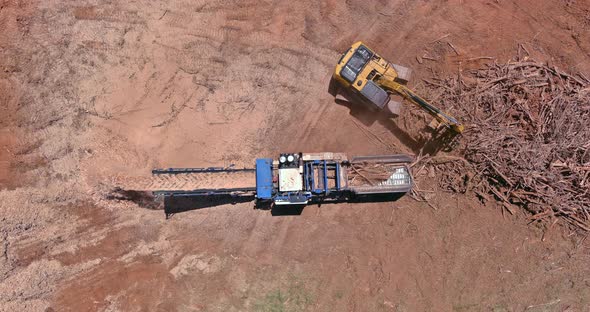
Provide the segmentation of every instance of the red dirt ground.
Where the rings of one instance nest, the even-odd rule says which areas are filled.
[[[0,259],[0,311],[565,311],[589,311],[590,302],[590,275],[587,241],[557,225],[548,228],[528,223],[527,214],[503,215],[495,204],[484,206],[470,194],[451,194],[441,190],[427,173],[416,177],[417,186],[426,192],[433,207],[406,196],[394,203],[338,204],[306,207],[300,216],[273,216],[269,211],[253,209],[253,202],[240,202],[180,213],[167,220],[161,210],[110,198],[107,193],[121,177],[142,178],[154,167],[251,166],[255,157],[274,157],[281,151],[332,151],[358,155],[385,153],[418,153],[423,143],[424,115],[407,108],[398,120],[381,119],[370,123],[338,103],[327,92],[329,78],[340,53],[356,40],[363,40],[390,60],[414,69],[413,88],[428,92],[421,78],[456,75],[459,71],[484,66],[488,56],[503,62],[522,52],[572,73],[590,74],[590,1],[441,1],[140,1],[124,2],[0,0],[0,196],[2,255]]]

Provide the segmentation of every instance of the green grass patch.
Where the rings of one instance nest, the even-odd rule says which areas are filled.
[[[290,278],[286,286],[277,288],[267,293],[263,298],[258,300],[254,305],[254,311],[261,312],[296,312],[305,311],[313,302],[313,297],[302,281],[295,278]]]

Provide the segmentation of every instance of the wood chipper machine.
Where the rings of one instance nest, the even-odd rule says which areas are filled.
[[[135,181],[134,185],[127,185],[126,190],[130,187],[136,191],[151,191],[154,195],[168,197],[215,196],[219,195],[244,196],[255,196],[257,202],[273,205],[304,205],[311,203],[354,201],[361,201],[365,198],[377,195],[403,195],[412,189],[413,180],[409,166],[413,157],[406,155],[365,156],[348,158],[344,153],[282,153],[275,161],[271,158],[262,158],[256,159],[254,168],[213,167],[207,168],[170,168],[153,170],[151,178]]]

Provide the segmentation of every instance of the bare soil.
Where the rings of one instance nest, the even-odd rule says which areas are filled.
[[[413,88],[437,96],[422,79],[451,76],[494,60],[506,61],[524,49],[537,60],[590,77],[590,1],[509,0],[501,1],[137,1],[0,1],[0,235],[0,311],[566,311],[586,311],[590,305],[589,252],[584,236],[570,233],[565,227],[528,225],[529,215],[521,210],[510,216],[496,203],[481,204],[473,194],[448,194],[434,179],[436,172],[423,171],[414,178],[429,202],[419,202],[407,196],[395,202],[339,204],[306,207],[300,215],[276,216],[266,210],[254,209],[254,202],[233,202],[180,213],[167,220],[162,210],[109,196],[118,179],[147,177],[155,167],[251,166],[256,157],[275,157],[280,152],[343,152],[353,155],[400,153],[418,154],[429,137],[422,129],[429,121],[421,112],[406,106],[397,120],[384,118],[335,100],[327,92],[330,75],[340,53],[356,40],[363,40],[391,61],[414,69]]]

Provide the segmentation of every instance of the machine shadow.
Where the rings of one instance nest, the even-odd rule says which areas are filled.
[[[275,205],[270,208],[272,216],[286,216],[301,215],[306,206],[311,206],[316,205],[321,208],[324,205],[330,205],[344,203],[371,203],[394,202],[398,200],[406,194],[402,193],[395,193],[393,194],[377,194],[357,195],[353,198],[347,200],[333,201],[318,201],[311,203],[307,205],[287,205],[283,206],[279,205]]]
[[[337,201],[323,202],[319,202],[315,203],[320,207],[323,205],[327,204],[350,203],[374,203],[393,202],[397,201],[405,195],[405,193],[391,193],[389,194],[371,194],[357,195],[347,200]]]
[[[305,207],[305,205],[287,205],[289,206],[281,205],[273,205],[270,209],[272,217],[273,216],[294,216],[301,215]]]
[[[366,106],[346,99],[340,99],[336,98],[334,103],[348,108],[350,115],[367,127],[371,126],[376,122],[377,122],[386,128],[400,140],[400,142],[412,150],[413,152],[418,153],[425,143],[415,139],[407,132],[402,129],[388,116],[382,112],[368,109]]]
[[[168,196],[164,198],[163,206],[167,219],[173,216],[174,214],[203,209],[229,204],[234,205],[239,203],[254,202],[256,197],[254,196],[210,195],[208,196]],[[253,205],[255,209],[266,210],[270,210],[272,216],[282,216],[301,215],[305,205],[299,205],[281,206],[273,205],[269,202],[257,202]]]
[[[403,197],[406,193],[392,193],[390,194],[376,194],[358,195],[348,201],[350,203],[373,203],[390,202],[394,202],[398,200]]]
[[[416,154],[423,154],[436,155],[439,151],[448,149],[449,144],[454,139],[449,136],[448,132],[434,132],[431,138],[427,140],[414,138],[406,131],[399,127],[395,121],[386,114],[382,112],[369,109],[364,105],[348,99],[346,95],[342,95],[344,99],[339,98],[335,98],[335,103],[348,108],[351,116],[363,124],[368,127],[372,126],[376,121],[390,131],[393,135],[397,137],[400,142],[410,149]],[[433,130],[424,129],[430,132]]]
[[[254,196],[209,195],[211,196],[175,196],[165,197],[163,203],[164,211],[167,219],[178,213],[214,207],[224,205],[251,202],[255,200]],[[342,203],[369,203],[392,202],[399,200],[404,194],[396,193],[394,194],[378,194],[358,195],[347,200],[335,201],[318,201],[305,205],[273,205],[269,202],[259,202],[255,203],[255,209],[270,210],[272,216],[296,216],[301,215],[306,206],[315,205],[319,206]]]
[[[172,215],[189,211],[211,208],[218,206],[231,204],[232,205],[254,201],[255,199],[254,195],[250,196],[237,196],[227,195],[194,196],[164,196],[164,211],[166,215],[166,218],[170,218]]]

